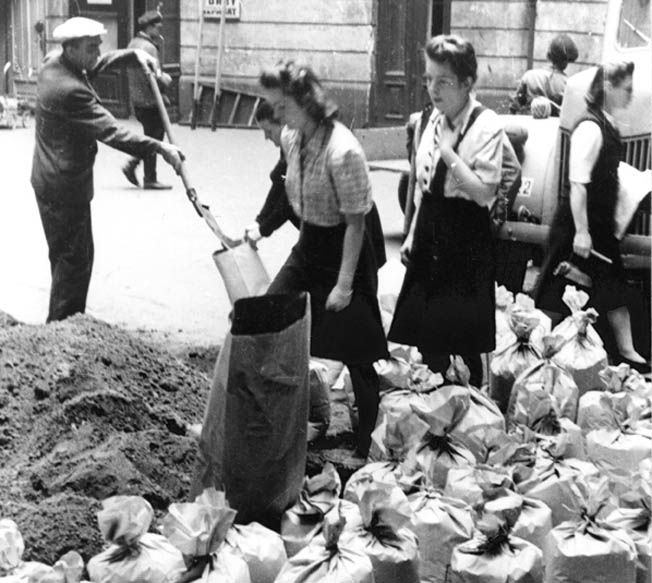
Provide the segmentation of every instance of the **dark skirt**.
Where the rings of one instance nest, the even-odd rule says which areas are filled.
[[[493,246],[488,211],[472,202],[454,198],[449,199],[440,194],[424,194],[417,221],[416,236],[411,263],[407,270],[388,337],[390,341],[416,346],[423,352],[438,352],[452,354],[466,354],[492,351],[495,346],[495,295]]]
[[[321,227],[303,222],[299,239],[285,263],[269,287],[268,294],[276,294],[297,291],[306,291],[310,293],[311,307],[311,355],[340,361],[352,365],[368,364],[387,357],[387,345],[377,300],[378,234],[366,229],[358,265],[354,279],[352,300],[348,307],[338,312],[326,310],[325,305],[328,296],[337,282],[341,261],[345,229],[344,224],[333,227]]]
[[[602,316],[610,311],[626,305],[628,290],[620,250],[620,244],[613,234],[613,225],[611,221],[601,221],[596,217],[591,217],[589,226],[594,250],[611,259],[612,265],[593,256],[583,259],[573,253],[573,242],[575,230],[569,199],[564,199],[560,204],[552,224],[548,244],[548,252],[541,271],[535,295],[537,306],[542,309],[564,315],[571,313],[561,299],[566,285],[572,285],[587,292],[590,298],[588,305],[594,307]],[[584,287],[559,275],[555,277],[554,272],[559,263],[568,260],[581,271],[592,279],[592,287]]]

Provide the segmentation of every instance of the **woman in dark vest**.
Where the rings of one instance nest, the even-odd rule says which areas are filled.
[[[359,414],[358,452],[366,457],[376,420],[379,400],[379,381],[372,362],[387,356],[387,347],[377,300],[377,268],[385,262],[384,242],[378,214],[372,199],[366,160],[361,146],[348,128],[334,119],[337,108],[327,96],[311,68],[288,61],[262,73],[260,81],[266,99],[273,107],[276,115],[285,125],[281,135],[281,143],[287,162],[285,189],[290,205],[301,223],[299,240],[268,290],[269,294],[308,290],[311,297],[311,355],[343,361],[348,366]]]
[[[561,262],[568,261],[588,277],[586,290],[590,297],[590,304],[601,314],[606,316],[614,335],[618,351],[617,360],[627,363],[638,370],[650,371],[646,361],[635,349],[633,343],[630,315],[625,302],[628,294],[618,240],[614,234],[614,215],[618,190],[618,167],[623,155],[623,146],[613,115],[615,111],[626,108],[631,101],[634,64],[630,62],[619,62],[599,66],[586,96],[587,109],[571,133],[569,168],[570,197],[562,199],[551,228],[548,254],[543,266],[537,293],[537,304],[543,309],[564,315],[568,312],[561,301],[561,295],[568,281],[555,272]],[[595,252],[607,258],[610,262],[600,258]]]
[[[425,46],[427,88],[435,108],[422,131],[414,161],[414,209],[406,239],[401,249],[401,257],[407,268],[388,339],[395,342],[416,346],[422,354],[424,363],[434,372],[446,372],[451,354],[461,355],[471,370],[471,383],[478,386],[483,382],[481,354],[495,348],[494,252],[488,212],[501,179],[503,131],[498,115],[477,103],[472,94],[477,75],[477,61],[472,44],[461,37],[440,35],[432,38]]]

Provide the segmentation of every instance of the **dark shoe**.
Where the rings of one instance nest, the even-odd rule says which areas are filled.
[[[137,165],[127,164],[121,169],[124,175],[130,183],[137,187],[141,186],[140,185],[135,173]]]
[[[618,355],[619,364],[622,363],[629,365],[631,369],[635,370],[641,374],[648,374],[652,372],[652,367],[648,362],[644,362],[644,363],[633,361],[621,355]]]
[[[149,190],[167,190],[172,188],[172,186],[170,185],[164,184],[157,181],[145,181],[143,187],[144,189]]]

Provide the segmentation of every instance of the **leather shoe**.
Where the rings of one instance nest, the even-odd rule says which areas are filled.
[[[139,187],[140,185],[135,173],[136,167],[132,165],[127,165],[122,168],[123,174],[129,182],[135,186]]]
[[[652,368],[649,362],[644,362],[644,363],[633,361],[621,355],[618,355],[619,364],[622,363],[629,365],[631,369],[635,370],[643,375],[648,374],[652,372]]]
[[[148,181],[144,182],[143,188],[147,190],[167,190],[172,188],[172,186],[170,185],[164,184],[157,181]]]

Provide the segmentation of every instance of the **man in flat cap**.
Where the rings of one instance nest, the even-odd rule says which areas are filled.
[[[128,74],[130,94],[136,117],[142,125],[145,135],[161,141],[165,133],[164,125],[159,112],[156,101],[148,82],[141,68],[128,67]],[[129,44],[127,48],[140,49],[146,52],[156,61],[158,74],[157,79],[159,87],[163,93],[171,82],[171,78],[168,74],[160,72],[159,44],[162,40],[162,17],[160,13],[152,10],[146,12],[137,19],[139,31]],[[156,163],[156,154],[143,158],[144,173],[143,188],[157,190],[172,188],[168,186],[157,181]],[[135,185],[139,186],[136,170],[141,160],[137,158],[131,158],[125,165],[122,170],[128,181]]]
[[[62,49],[46,56],[37,81],[36,138],[31,178],[49,250],[52,280],[47,321],[61,320],[71,315],[84,312],[93,263],[93,244],[90,203],[94,193],[93,171],[98,141],[140,158],[159,152],[178,173],[183,157],[181,151],[173,145],[135,134],[120,126],[101,102],[89,80],[111,65],[133,62],[155,69],[157,63],[144,52],[135,50],[112,51],[100,57],[101,36],[107,32],[100,22],[75,16],[53,30],[53,39],[62,43]]]

